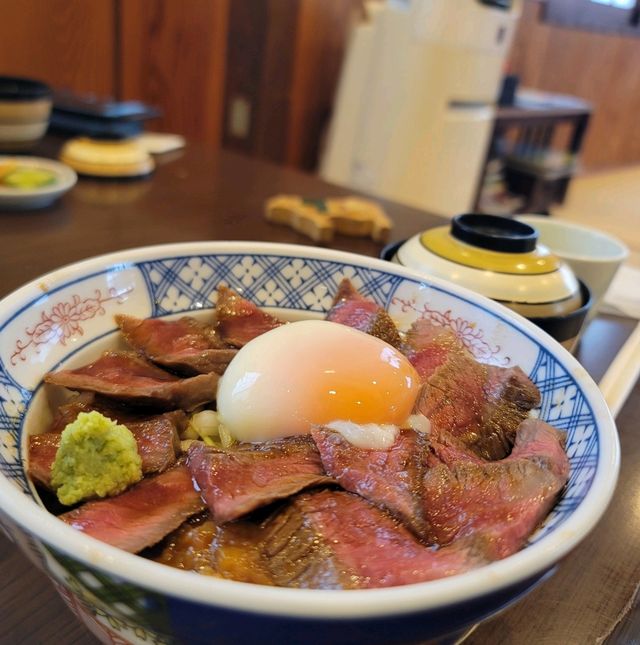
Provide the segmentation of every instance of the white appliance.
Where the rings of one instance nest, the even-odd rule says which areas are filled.
[[[347,51],[337,91],[333,117],[328,132],[319,172],[325,180],[449,216],[468,211],[472,208],[491,133],[494,109],[504,71],[504,63],[521,10],[521,0],[390,0],[365,3],[369,19],[354,28]]]

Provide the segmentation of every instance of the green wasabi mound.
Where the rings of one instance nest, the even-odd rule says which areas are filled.
[[[76,420],[66,426],[61,435],[61,440],[52,469],[51,482],[57,493],[57,497],[62,504],[70,505],[87,498],[115,495],[142,478],[141,460],[134,437],[129,429],[95,411],[80,413]]]

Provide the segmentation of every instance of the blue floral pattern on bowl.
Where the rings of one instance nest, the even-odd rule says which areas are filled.
[[[592,486],[599,461],[598,426],[592,408],[580,384],[563,363],[528,332],[503,315],[443,286],[404,276],[395,269],[321,257],[299,250],[297,254],[266,253],[185,253],[107,266],[102,270],[60,281],[49,292],[36,295],[0,323],[3,345],[0,354],[0,471],[29,498],[35,495],[23,471],[24,421],[44,374],[115,329],[111,316],[121,310],[140,316],[159,316],[210,309],[215,305],[217,285],[228,285],[260,306],[320,316],[328,310],[341,279],[348,278],[365,295],[385,307],[404,328],[421,315],[452,329],[479,359],[498,364],[519,364],[541,390],[542,404],[534,413],[567,433],[567,449],[571,463],[571,477],[564,493],[540,530],[530,539],[533,544],[558,529],[582,502]],[[162,624],[141,607],[157,607],[159,595],[138,588],[132,593],[132,585],[43,544],[38,538],[22,532],[32,543],[27,547],[40,554],[45,566],[69,596],[68,603],[110,623],[107,627],[125,641],[136,642],[135,628],[152,631],[162,643],[171,638],[171,624]],[[0,515],[13,535],[21,531]],[[33,380],[33,362],[38,364],[40,378]]]

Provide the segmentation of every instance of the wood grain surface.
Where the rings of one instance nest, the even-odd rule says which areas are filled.
[[[188,149],[157,158],[159,168],[151,178],[135,181],[82,180],[57,203],[47,209],[25,213],[0,211],[0,233],[3,252],[0,257],[3,292],[8,292],[36,276],[70,262],[98,254],[150,244],[185,241],[226,239],[267,240],[314,245],[311,239],[284,226],[267,222],[262,215],[266,198],[277,194],[294,193],[309,197],[338,196],[349,194],[346,190],[325,183],[313,176],[227,151],[215,151],[203,145],[190,145]],[[379,200],[394,216],[393,239],[403,239],[443,220],[412,208]],[[332,247],[377,256],[384,246],[369,239],[337,236]],[[44,152],[55,155],[55,147],[51,144]]]
[[[20,0],[16,2],[0,1],[0,74],[35,77],[59,89],[66,89],[103,96],[115,96],[115,0]]]
[[[349,31],[360,4],[353,0],[235,0],[230,8],[225,105],[225,128],[223,137],[226,147],[249,152],[258,157],[306,169],[313,169],[317,165],[320,142],[330,113]],[[238,99],[245,100],[250,108],[250,128],[245,136],[236,136],[228,129],[233,102]]]
[[[182,153],[161,158],[156,174],[145,181],[95,181],[84,179],[55,205],[44,210],[29,212],[0,212],[0,296],[50,270],[88,256],[154,243],[225,239],[281,241],[312,245],[312,241],[288,228],[268,223],[261,214],[266,197],[289,191],[309,197],[344,195],[345,191],[304,174],[225,151],[216,153],[205,146],[190,146]],[[640,489],[640,436],[637,431],[637,420],[640,416],[640,386],[636,386],[617,420],[622,444],[622,473],[614,499],[605,517],[588,538],[561,563],[555,575],[515,605],[478,627],[466,642],[472,645],[580,645],[594,643],[613,645],[637,642],[640,611],[634,601],[640,578],[640,551],[637,546],[640,535],[639,493]],[[3,581],[0,587],[0,642],[10,644],[79,645],[96,643],[65,607],[47,580],[5,539],[0,536],[0,559]],[[596,379],[600,377],[633,326],[622,318],[598,317],[581,341],[580,358]],[[394,223],[392,238],[397,241],[443,221],[423,212],[396,204],[382,202]],[[338,237],[332,247],[377,256],[383,247],[367,238]],[[42,152],[55,155],[55,144],[49,141]]]
[[[119,51],[118,58],[119,80],[118,94],[120,98],[143,100],[162,109],[165,114],[151,125],[165,132],[174,132],[216,146],[220,145],[221,137],[229,0],[189,0],[187,4],[170,0],[117,0],[119,11]]]
[[[300,0],[301,4],[295,39],[295,60],[291,88],[291,108],[287,147],[286,163],[308,170],[316,169],[322,140],[332,110],[335,90],[338,81],[347,40],[354,21],[361,11],[361,2],[357,0]]]
[[[293,53],[289,40],[297,19],[298,0],[277,4],[271,0],[236,0],[230,5],[228,29],[227,66],[225,93],[223,141],[226,147],[265,157],[278,162],[283,162],[286,137],[286,124],[289,116],[288,93],[290,82]],[[240,102],[247,108],[245,128],[232,126],[233,114]],[[272,145],[276,141],[267,151],[263,151],[263,143],[269,140]]]

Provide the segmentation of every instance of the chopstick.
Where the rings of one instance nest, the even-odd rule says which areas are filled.
[[[640,323],[638,323],[634,330],[624,344],[600,381],[599,386],[614,418],[615,418],[623,406],[631,390],[634,386],[640,374]]]

